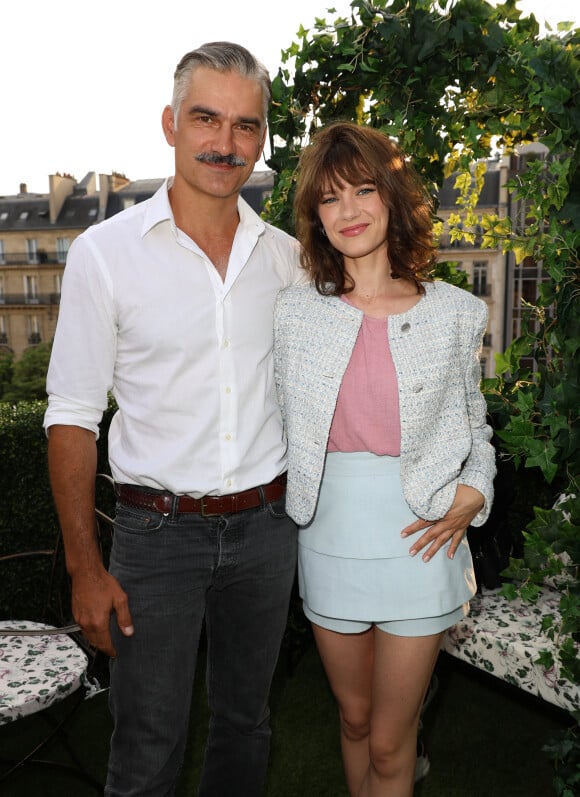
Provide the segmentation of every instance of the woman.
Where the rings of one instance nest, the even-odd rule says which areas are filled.
[[[490,511],[495,464],[484,399],[479,388],[479,352],[487,319],[486,304],[464,290],[427,278],[434,261],[430,203],[417,177],[393,141],[375,130],[348,123],[335,123],[319,131],[301,155],[295,204],[296,229],[311,284],[287,289],[279,295],[275,320],[276,384],[287,427],[289,450],[287,512],[300,524],[299,589],[340,713],[342,753],[350,795],[361,797],[405,797],[412,794],[419,715],[445,630],[464,616],[476,588],[471,557],[465,535],[468,525],[482,525]]]

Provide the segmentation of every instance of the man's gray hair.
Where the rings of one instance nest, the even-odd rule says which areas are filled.
[[[183,56],[176,68],[174,75],[174,84],[172,101],[171,105],[173,112],[175,128],[177,125],[177,118],[182,103],[188,91],[193,72],[199,67],[204,67],[220,72],[235,72],[245,78],[256,81],[261,85],[263,100],[263,115],[265,124],[272,93],[271,81],[267,70],[263,64],[259,61],[245,48],[240,45],[229,42],[209,42]]]

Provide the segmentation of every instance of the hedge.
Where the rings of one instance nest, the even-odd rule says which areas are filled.
[[[0,402],[0,483],[2,487],[0,494],[0,555],[21,550],[52,548],[58,534],[59,526],[50,488],[47,461],[47,441],[43,426],[43,419],[46,408],[45,400],[12,404]],[[0,573],[0,617],[39,617],[43,608],[49,569],[45,561],[34,564],[27,560],[13,564],[4,564]],[[103,418],[102,433],[97,444],[99,469],[108,472],[107,455],[107,431],[114,409],[112,405]],[[108,499],[103,493],[103,502]]]

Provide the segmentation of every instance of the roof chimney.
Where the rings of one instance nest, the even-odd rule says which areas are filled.
[[[55,223],[67,197],[72,194],[75,185],[75,181],[73,177],[69,175],[63,175],[58,174],[54,175],[49,175],[49,211],[51,224]]]
[[[20,183],[20,189],[19,193],[22,194],[27,194],[27,184],[25,183]]]

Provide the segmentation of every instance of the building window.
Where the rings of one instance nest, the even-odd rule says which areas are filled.
[[[5,262],[5,257],[4,242],[1,238],[0,241],[0,264],[4,264]]]
[[[488,296],[489,294],[487,281],[488,261],[475,261],[473,265],[473,293],[477,296]]]
[[[67,256],[70,244],[70,240],[67,238],[57,238],[56,243],[57,259],[58,263],[65,263]]]
[[[541,263],[537,263],[530,257],[526,257],[522,263],[513,271],[513,296],[512,319],[512,339],[519,337],[524,329],[523,320],[525,316],[529,315],[525,304],[535,304],[538,298],[540,290],[540,284],[547,279],[547,274],[543,269]],[[538,320],[533,314],[529,322],[532,331],[538,331]]]
[[[62,275],[57,273],[54,277],[54,290],[50,300],[52,304],[59,304],[60,302],[62,283]]]
[[[25,302],[28,304],[37,304],[39,300],[38,297],[37,280],[36,276],[32,275],[24,275],[24,286]]]
[[[26,244],[28,263],[35,264],[39,262],[38,253],[38,243],[36,239],[26,239]]]
[[[482,357],[481,359],[480,357],[480,364],[481,378],[484,379],[486,378],[487,364],[487,359]]]
[[[4,282],[4,276],[0,275],[0,304],[4,304],[5,303]]]
[[[27,335],[29,344],[37,344],[41,342],[40,328],[38,316],[27,316]]]
[[[8,342],[6,318],[5,316],[0,316],[0,345],[6,345]]]

